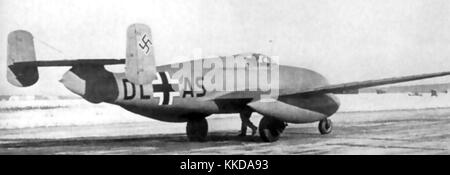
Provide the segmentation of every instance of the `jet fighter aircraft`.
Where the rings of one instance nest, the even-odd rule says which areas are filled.
[[[143,24],[133,24],[128,27],[127,38],[126,57],[122,59],[89,59],[67,60],[37,61],[34,46],[33,37],[30,32],[22,30],[13,31],[8,36],[7,61],[7,78],[10,83],[19,87],[29,87],[39,80],[38,67],[63,66],[71,67],[62,77],[60,81],[67,89],[92,103],[99,103],[103,102],[117,105],[131,112],[147,117],[166,122],[187,122],[186,132],[189,141],[203,141],[207,139],[208,126],[206,118],[213,114],[234,113],[249,115],[253,112],[260,113],[263,117],[259,124],[259,134],[263,141],[270,142],[277,141],[288,123],[307,123],[318,122],[318,128],[321,134],[329,134],[332,130],[332,121],[328,118],[338,111],[340,103],[335,95],[344,92],[369,87],[450,75],[450,72],[443,72],[337,84],[329,84],[326,78],[317,72],[303,68],[277,64],[268,56],[257,53],[240,54],[224,57],[198,59],[174,64],[156,66],[151,29]],[[125,64],[125,73],[113,73],[105,69],[106,65],[116,64]]]

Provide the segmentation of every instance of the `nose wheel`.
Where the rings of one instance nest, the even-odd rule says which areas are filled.
[[[332,129],[332,127],[333,125],[331,120],[326,118],[327,119],[324,119],[320,120],[318,127],[320,133],[323,135],[331,133]]]

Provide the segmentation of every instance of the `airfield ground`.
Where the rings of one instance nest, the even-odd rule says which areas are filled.
[[[87,126],[72,126],[2,130],[0,137],[0,154],[450,154],[450,108],[444,109],[413,110],[399,111],[365,112],[340,113],[333,116],[334,130],[331,135],[319,135],[315,124],[289,125],[278,142],[272,143],[263,143],[257,135],[244,138],[236,137],[238,125],[227,131],[216,131],[212,128],[207,142],[199,143],[188,142],[184,133],[164,134],[152,134],[147,123],[128,123]],[[210,119],[210,127],[226,123],[230,125],[239,124],[239,117]],[[48,138],[48,136],[61,135],[73,135],[73,137],[63,138]],[[260,116],[255,116],[254,122],[258,121]],[[121,133],[119,134],[107,134],[109,133]]]
[[[342,111],[331,117],[335,128],[330,135],[320,135],[317,129],[317,123],[305,124],[289,124],[279,141],[272,143],[262,142],[258,136],[251,136],[243,138],[237,137],[240,121],[238,115],[233,114],[212,116],[208,119],[210,132],[206,142],[198,143],[188,142],[184,132],[185,124],[165,123],[135,116],[128,120],[124,120],[115,116],[110,116],[110,121],[99,121],[107,119],[110,114],[128,114],[128,112],[113,111],[114,107],[102,105],[85,113],[79,112],[80,121],[70,117],[61,119],[63,114],[68,111],[72,113],[85,106],[67,106],[63,103],[58,103],[58,108],[16,110],[16,108],[5,108],[0,113],[0,154],[450,154],[450,107],[442,106],[437,106],[433,104],[448,104],[448,97],[441,97],[437,99],[423,97],[423,108],[412,107],[391,109],[392,105],[383,108],[382,101],[365,103],[371,105],[355,107],[342,105]],[[259,121],[261,116],[255,113],[251,119],[256,125]],[[413,97],[403,97],[405,103],[415,103]],[[345,97],[341,100],[345,103],[350,97]],[[370,111],[364,108],[375,109],[375,105],[377,110]],[[105,113],[105,108],[111,110]]]

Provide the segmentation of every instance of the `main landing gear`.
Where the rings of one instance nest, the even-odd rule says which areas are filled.
[[[278,140],[281,134],[287,126],[285,122],[281,121],[271,117],[265,116],[261,119],[261,120],[259,124],[259,133],[262,140],[266,142],[274,142]]]
[[[319,132],[323,135],[331,133],[332,129],[332,121],[329,119],[326,118],[321,120],[320,121],[318,125]]]
[[[280,120],[268,116],[264,116],[261,120],[259,124],[259,133],[262,140],[266,142],[273,142],[277,141],[287,125],[286,123]],[[189,141],[194,141],[201,142],[205,141],[208,131],[208,124],[206,119],[202,117],[203,118],[195,118],[191,119],[187,122],[186,131]],[[325,118],[319,121],[318,128],[321,134],[323,135],[331,133],[333,124],[330,119]]]
[[[202,142],[206,140],[206,138],[208,131],[208,124],[206,119],[204,118],[193,118],[195,119],[190,119],[187,123],[186,130],[187,136],[190,142],[191,141]]]

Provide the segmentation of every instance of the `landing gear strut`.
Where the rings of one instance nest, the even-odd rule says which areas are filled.
[[[208,124],[206,119],[204,118],[195,118],[197,119],[192,119],[187,122],[186,131],[189,141],[202,142],[206,140],[206,138],[208,131]]]
[[[325,118],[325,119],[320,120],[318,127],[319,130],[322,135],[328,134],[331,133],[332,129],[332,121],[329,119]]]
[[[273,142],[278,140],[281,134],[284,130],[286,126],[285,122],[281,121],[271,117],[265,116],[261,119],[261,120],[259,124],[259,133],[262,140],[266,142]]]

